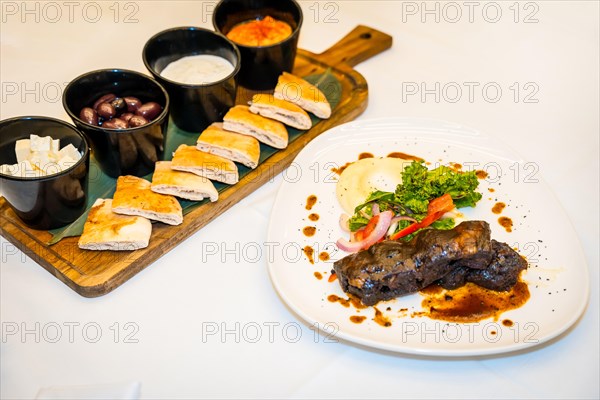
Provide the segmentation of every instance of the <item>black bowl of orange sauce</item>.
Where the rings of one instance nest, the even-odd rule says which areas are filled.
[[[243,87],[254,90],[270,90],[276,86],[278,78],[284,71],[291,72],[293,68],[297,50],[299,34],[303,19],[302,10],[296,1],[292,0],[222,0],[216,6],[213,15],[213,24],[216,30],[225,35],[237,45],[241,55],[241,67],[238,77],[238,83]]]

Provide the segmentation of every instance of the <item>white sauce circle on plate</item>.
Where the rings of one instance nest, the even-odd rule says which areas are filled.
[[[353,215],[355,207],[363,203],[371,193],[377,190],[390,192],[394,192],[398,184],[402,182],[401,174],[405,166],[410,164],[411,161],[395,158],[367,158],[361,159],[350,164],[344,169],[339,178],[336,188],[336,193],[339,203],[347,214]]]

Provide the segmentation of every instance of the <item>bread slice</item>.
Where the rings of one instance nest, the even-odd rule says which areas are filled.
[[[112,250],[116,251],[135,250],[147,247],[149,242],[152,230],[152,224],[148,219],[138,216],[120,215],[112,212],[112,199],[97,199],[88,213],[87,219],[84,225],[83,232],[79,239],[78,244],[79,248],[89,250]]]
[[[199,150],[194,146],[190,146],[181,144],[177,149],[174,154],[171,164],[171,168],[175,170],[189,172],[213,180],[229,184],[234,184],[238,182],[239,178],[237,167],[234,162],[225,158]]]
[[[156,193],[151,190],[151,183],[141,178],[129,175],[118,177],[117,182],[116,191],[113,197],[112,207],[112,211],[119,214],[131,215],[135,215],[162,222],[171,225],[180,225],[183,221],[182,209],[176,198],[172,196]]]
[[[251,136],[272,147],[280,149],[286,148],[288,144],[288,133],[284,125],[280,122],[266,118],[262,116],[250,112],[248,106],[238,105],[231,108],[224,117],[223,127],[227,130]]]
[[[285,100],[278,99],[271,95],[267,94],[255,94],[252,99],[249,110],[254,113],[261,115],[267,118],[274,119],[292,127],[303,130],[311,129],[312,125],[312,122],[309,116],[302,108],[297,105]]]
[[[155,163],[155,169],[152,180],[151,191],[162,194],[170,195],[194,201],[200,201],[208,197],[213,202],[218,199],[218,193],[212,182],[208,179],[192,173],[173,170],[170,161],[159,161]]]
[[[258,164],[260,156],[260,144],[256,138],[230,131],[225,130],[222,123],[214,123],[202,132],[197,141],[196,147],[200,150],[209,153],[223,157],[233,161],[238,162],[250,168],[254,169]]]
[[[303,79],[284,71],[280,76],[274,91],[275,98],[289,101],[320,118],[325,119],[331,117],[331,107],[325,95],[316,87]]]

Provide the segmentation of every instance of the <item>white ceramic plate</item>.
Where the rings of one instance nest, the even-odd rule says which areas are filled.
[[[332,340],[339,338],[367,346],[398,352],[426,355],[451,356],[484,355],[518,350],[539,344],[559,335],[576,322],[586,307],[589,291],[589,278],[585,260],[575,233],[564,211],[541,177],[536,164],[523,161],[507,147],[477,132],[455,124],[435,120],[394,118],[353,122],[334,128],[318,137],[307,145],[284,174],[284,181],[277,195],[269,226],[268,240],[272,249],[268,266],[273,285],[285,303],[302,318]],[[337,201],[335,191],[337,177],[331,170],[356,159],[360,153],[369,152],[376,156],[385,156],[394,150],[421,157],[432,163],[461,163],[463,167],[487,171],[488,177],[478,186],[484,197],[474,209],[463,209],[466,219],[481,219],[490,222],[493,238],[508,243],[528,259],[530,266],[524,276],[532,296],[523,307],[503,313],[497,322],[490,319],[476,323],[458,324],[410,315],[422,310],[420,294],[404,296],[377,306],[393,322],[391,327],[382,327],[372,320],[375,310],[371,307],[361,310],[328,301],[330,294],[346,297],[337,281],[329,283],[327,279],[333,262],[345,255],[334,246],[337,239],[346,235],[339,227],[338,220],[342,210]],[[490,211],[497,200],[508,204],[502,215],[510,217],[515,224],[510,234],[498,222],[498,216]],[[315,251],[315,263],[311,264],[301,250],[310,245]],[[318,200],[310,212],[306,208],[307,198],[315,194]],[[301,230],[306,226],[316,226],[315,236],[307,237]],[[349,319],[355,315],[365,315],[367,319],[358,325]],[[319,261],[318,253],[327,251],[332,258],[327,262]],[[309,213],[317,213],[321,218],[315,223],[308,219]],[[512,327],[501,324],[504,319],[513,321]],[[315,275],[316,271],[324,276],[319,280]]]

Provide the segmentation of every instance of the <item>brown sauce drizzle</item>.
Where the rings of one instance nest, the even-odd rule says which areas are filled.
[[[315,278],[318,278],[316,279],[320,280],[324,277],[323,276],[320,272],[316,271],[314,273]]]
[[[508,319],[504,319],[502,322],[503,325],[507,327],[509,327],[513,326],[514,322]]]
[[[350,321],[357,324],[360,324],[366,320],[366,316],[361,316],[355,315],[357,316],[352,316],[350,317]]]
[[[404,317],[408,316],[408,308],[402,308],[397,311],[398,317]]]
[[[317,200],[317,196],[313,195],[309,195],[311,196],[308,196],[306,206],[304,207],[308,210],[311,210],[314,205],[316,204]]]
[[[315,235],[316,231],[316,227],[308,226],[307,226],[303,228],[303,234],[308,237],[311,237]]]
[[[401,152],[391,152],[393,153],[389,153],[386,157],[393,158],[397,158],[405,160],[412,160],[421,162],[425,160],[421,158],[413,155],[412,155]]]
[[[303,250],[304,253],[308,259],[308,261],[312,264],[314,264],[314,260],[313,256],[314,254],[314,250],[313,248],[309,246],[305,246]]]
[[[343,165],[338,168],[333,168],[330,170],[336,174],[341,175],[344,170],[352,163],[350,162],[347,163]]]
[[[357,309],[364,309],[368,307],[369,306],[364,305],[360,299],[360,298],[357,297],[352,295],[349,295],[349,300],[353,306],[354,307]]]
[[[457,171],[463,170],[462,169],[462,165],[459,163],[453,163],[452,166],[453,169]]]
[[[421,304],[426,311],[417,315],[427,316],[433,319],[454,322],[477,322],[491,317],[496,321],[503,312],[521,307],[529,299],[530,295],[526,282],[519,280],[511,290],[503,292],[486,289],[471,283],[465,285],[454,290],[446,290],[438,286],[439,289],[429,289],[419,292],[425,297]]]
[[[310,220],[314,222],[318,221],[320,217],[319,215],[315,213],[312,213],[308,216],[309,220]]]
[[[375,311],[375,317],[374,315],[373,321],[377,323],[379,325],[385,327],[389,327],[393,326],[389,318],[384,315],[377,307],[373,307]]]
[[[476,170],[475,173],[478,179],[486,179],[488,177],[488,173],[482,170]]]
[[[334,294],[332,294],[327,297],[328,301],[333,303],[337,302],[341,304],[343,306],[347,308],[350,306],[350,301],[351,300],[342,298]]]
[[[323,261],[324,262],[328,261],[330,258],[330,254],[324,251],[319,254],[319,260]]]
[[[488,188],[488,191],[491,192],[495,192],[495,189],[493,188]]]
[[[507,217],[500,217],[498,220],[499,224],[503,227],[504,227],[507,232],[512,232],[513,223],[512,219],[511,219]]]
[[[342,306],[347,307],[351,305],[358,310],[368,308],[361,301],[358,297],[352,295],[348,295],[349,297],[345,299],[334,294],[332,294],[327,297],[328,301],[335,303],[335,302],[339,302]]]
[[[426,161],[423,158],[401,152],[391,152],[385,157],[393,158],[397,158],[405,160],[412,160],[422,162]],[[342,172],[353,162],[349,162],[337,168],[331,168],[331,171],[341,176]],[[367,158],[373,158],[375,157],[372,153],[368,152],[361,152],[358,157],[359,160]]]
[[[500,214],[506,206],[506,204],[502,202],[497,202],[494,206],[493,205],[492,212],[496,214]]]

